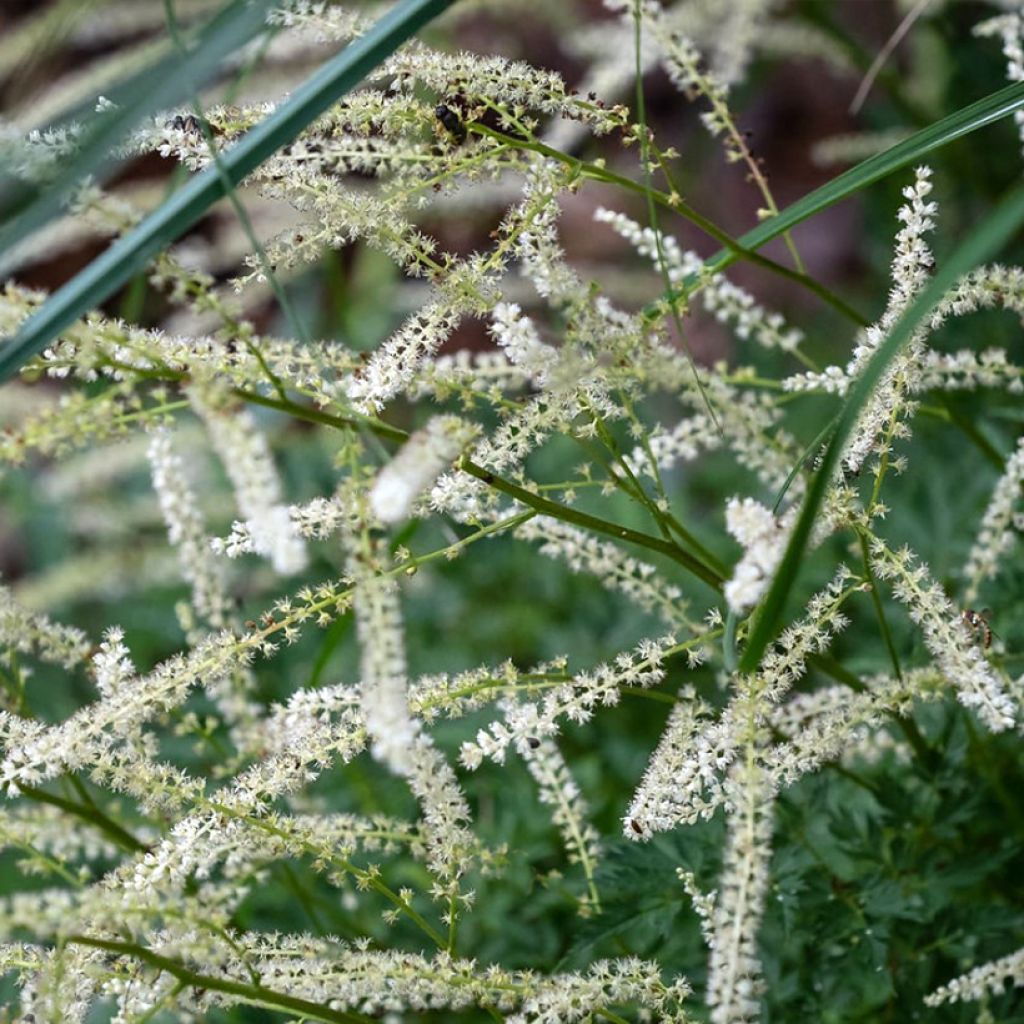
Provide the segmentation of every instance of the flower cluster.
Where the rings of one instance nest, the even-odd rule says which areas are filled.
[[[679,829],[724,837],[719,857],[673,865],[650,885],[684,907],[709,954],[701,997],[711,1024],[754,1024],[773,979],[761,936],[793,786],[807,776],[895,757],[931,759],[912,719],[924,701],[1012,740],[1024,691],[974,600],[997,581],[1023,525],[1024,438],[1004,461],[960,573],[948,579],[883,533],[890,471],[917,465],[892,450],[921,413],[956,424],[958,408],[930,406],[926,392],[1024,391],[1024,370],[1003,347],[943,351],[934,334],[952,319],[995,308],[1024,316],[1024,268],[982,265],[955,282],[883,371],[830,478],[815,479],[829,435],[790,408],[845,399],[932,276],[933,172],[920,166],[903,190],[886,304],[871,327],[808,274],[793,237],[779,232],[794,270],[734,243],[709,259],[660,228],[656,207],[724,234],[684,202],[662,134],[616,100],[659,63],[752,186],[761,221],[780,213],[762,166],[729,103],[756,53],[811,53],[842,65],[835,39],[771,1],[605,0],[612,16],[564,43],[586,63],[579,90],[529,62],[407,42],[245,178],[240,226],[213,215],[201,232],[153,258],[147,272],[158,312],[143,325],[95,311],[72,323],[0,393],[0,483],[22,503],[35,471],[41,506],[61,509],[69,531],[38,570],[0,586],[0,837],[18,871],[40,877],[0,892],[0,970],[18,973],[21,1020],[84,1021],[112,1002],[117,1022],[204,1018],[254,1005],[311,1021],[391,1019],[473,1011],[515,1024],[692,1019],[692,986],[669,965],[633,956],[606,894],[633,865],[666,865],[658,836]],[[279,112],[296,70],[370,30],[368,13],[314,0],[281,0],[261,49],[246,51],[234,102],[159,114],[120,148],[202,172]],[[89,181],[74,191],[59,225],[2,255],[5,272],[83,240],[117,240],[141,222],[146,190]],[[344,295],[345,325],[319,340],[284,301],[279,324],[266,303],[305,289],[325,249],[358,253],[343,277],[362,282],[362,259],[395,265],[386,320],[378,293]],[[833,365],[816,363],[818,341],[730,268],[746,257],[857,320]],[[0,124],[6,172],[27,183],[50,180],[80,147],[85,125],[22,133]],[[767,603],[805,497],[821,498],[810,534],[802,613],[775,629]],[[958,977],[927,997],[930,1007],[1024,985],[1020,951]],[[127,52],[163,22],[152,3],[135,4],[74,37]],[[627,254],[648,304],[580,259],[579,226],[597,221],[589,246]],[[48,296],[11,280],[0,290],[0,342],[15,334]],[[566,905],[589,919],[583,941],[556,951],[531,926]],[[1012,81],[1024,80],[1021,15],[1009,13],[978,28],[1002,39]],[[707,366],[690,357],[692,314],[728,342]],[[580,607],[571,629],[545,604],[553,577]],[[476,909],[527,903],[530,916],[494,928]],[[279,882],[305,925],[261,900]],[[902,605],[923,645],[889,630]],[[600,628],[575,636],[591,602],[605,615]],[[182,5],[181,22],[199,37],[201,4]],[[628,720],[628,746],[593,741]],[[93,93],[112,66],[66,88]],[[969,439],[1000,462],[986,433],[968,428]],[[0,42],[0,71],[23,44]],[[647,220],[619,211],[641,195]],[[487,221],[471,245],[460,232]]]

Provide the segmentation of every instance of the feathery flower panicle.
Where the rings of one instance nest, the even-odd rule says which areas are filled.
[[[376,413],[412,383],[418,371],[452,334],[461,320],[461,316],[438,298],[430,302],[410,317],[402,327],[374,352],[367,364],[352,377],[346,389],[347,396],[358,410],[367,415]]]
[[[92,668],[95,675],[97,689],[102,697],[108,697],[116,693],[132,680],[137,673],[129,651],[124,642],[124,633],[120,627],[109,627],[99,648],[92,658]]]
[[[962,276],[918,327],[871,394],[811,528],[810,547],[841,527],[866,543],[865,578],[840,567],[747,673],[732,672],[733,625],[755,609],[778,570],[815,460],[790,430],[790,398],[765,377],[781,358],[811,365],[800,329],[670,235],[603,206],[595,213],[649,269],[614,275],[578,237],[590,189],[645,191],[612,151],[644,139],[645,173],[665,176],[665,206],[679,205],[670,167],[677,156],[616,101],[659,65],[700,106],[703,124],[761,191],[763,219],[779,211],[729,102],[754,53],[816,53],[840,64],[826,34],[782,17],[779,0],[604,0],[614,17],[581,30],[568,45],[583,67],[577,92],[556,73],[516,60],[407,42],[245,178],[252,228],[221,217],[151,261],[149,280],[175,308],[152,328],[90,312],[66,328],[0,398],[0,471],[82,452],[43,474],[43,492],[82,551],[0,591],[0,833],[0,847],[39,884],[0,895],[0,969],[18,971],[24,1019],[84,1021],[110,1005],[116,1021],[245,1013],[254,1002],[294,1016],[380,1019],[477,1011],[517,1024],[688,1020],[689,984],[634,956],[585,963],[576,971],[507,969],[519,938],[491,928],[486,964],[469,959],[462,918],[475,903],[504,905],[490,882],[506,855],[480,838],[508,820],[509,786],[493,786],[491,765],[466,791],[441,739],[457,735],[464,769],[520,755],[539,792],[520,831],[528,859],[536,837],[557,833],[583,915],[623,896],[614,868],[596,870],[607,847],[584,801],[600,760],[577,765],[557,739],[566,721],[583,724],[628,693],[641,716],[673,702],[633,794],[620,794],[621,834],[635,844],[720,815],[726,835],[715,891],[704,889],[706,861],[667,870],[669,897],[691,900],[709,955],[704,1013],[715,1024],[754,1024],[775,967],[758,947],[769,884],[775,802],[783,788],[831,763],[912,756],[914,732],[897,718],[954,690],[993,732],[1018,727],[1024,690],[910,553],[891,551],[875,533],[891,451],[927,390],[1024,392],[1024,370],[1001,348],[931,351],[929,338],[950,319],[997,308],[1024,317],[1024,269],[990,264]],[[583,671],[563,656],[521,668],[502,651],[447,650],[443,642],[407,658],[401,591],[441,580],[418,567],[493,548],[476,542],[501,534],[526,543],[512,549],[527,573],[549,557],[613,592],[620,611]],[[313,341],[261,333],[272,291],[334,249],[380,252],[406,279],[389,294],[396,324],[365,354],[336,334]],[[269,127],[298,68],[367,33],[373,17],[323,0],[280,0],[262,61],[236,101],[203,109],[220,152]],[[930,170],[921,167],[903,193],[886,307],[843,362],[782,380],[783,391],[846,395],[927,284],[934,261],[926,239],[936,223]],[[886,642],[871,630],[854,639],[864,687],[821,655],[846,625],[847,601],[874,585],[873,574],[907,606],[931,656],[922,667],[871,676]],[[395,939],[267,932],[248,911],[280,861],[334,893],[353,928],[380,911]],[[98,628],[99,643],[41,613],[60,604],[132,600],[152,613],[152,587],[185,578],[192,597],[175,605],[186,644],[154,666],[118,625]],[[0,259],[7,270],[127,236],[143,217],[123,186],[76,188],[59,223]],[[80,100],[115,68],[112,40],[127,41],[141,60],[163,21],[154,3],[116,3],[110,18],[74,26],[76,42],[104,41],[102,58],[42,97],[44,113]],[[1024,519],[1015,509],[1024,474],[1024,439],[994,489],[963,572],[968,602],[999,570]],[[162,154],[192,172],[213,167],[215,154],[196,114],[164,111],[116,150],[122,155]],[[0,124],[16,177],[50,183],[85,139],[86,123],[28,134]],[[344,811],[327,774],[364,755],[369,781],[388,776],[416,802],[412,818]],[[225,470],[237,512],[227,535],[209,537],[201,508],[223,506],[223,482],[198,475],[172,422],[189,403]],[[303,422],[304,480],[327,480],[315,498],[291,504],[272,454],[276,416],[263,424],[251,404]],[[716,521],[702,495],[677,505],[678,477],[714,451],[706,480],[748,474],[736,493],[788,493],[779,515],[753,498],[732,497]],[[731,535],[743,550],[717,599],[687,574],[691,525],[714,552]],[[928,998],[931,1005],[985,995],[1022,980],[1020,952],[953,980]],[[698,316],[715,320],[741,360],[695,366],[677,344],[692,302]],[[68,716],[51,720],[30,680],[38,661],[69,695],[77,669],[96,693]],[[49,298],[11,281],[0,287],[0,339],[12,337]],[[979,27],[1002,38],[1011,80],[1024,80],[1021,14]],[[352,612],[359,677],[339,683],[327,673]],[[319,549],[320,582],[265,601],[260,595],[308,565],[308,541]],[[442,353],[470,323],[484,331],[489,351]],[[422,423],[388,459],[370,434],[392,437],[410,422]],[[624,848],[626,869],[656,870],[657,850]],[[668,635],[621,641],[642,612]],[[869,505],[850,476],[879,456]],[[200,31],[207,0],[178,11],[184,31]],[[0,71],[38,29],[0,43]],[[666,275],[678,301],[639,302],[662,291],[650,269]],[[156,497],[133,487],[145,451]],[[448,606],[409,625],[419,641]],[[587,461],[563,472],[563,452],[578,444]],[[333,627],[312,658],[305,630]],[[608,157],[576,159],[597,136]],[[411,680],[420,656],[442,669]],[[820,685],[809,665],[852,685]],[[230,565],[225,561],[250,552],[269,564]],[[462,226],[493,228],[479,247]],[[555,890],[529,912],[558,911]]]
[[[734,757],[735,743],[728,720],[714,721],[712,708],[697,697],[692,688],[684,688],[672,709],[661,737],[623,819],[623,836],[634,841],[650,839],[655,833],[669,831],[681,824],[693,824],[712,815],[721,802],[723,773]]]
[[[157,495],[171,544],[177,547],[183,576],[192,585],[192,604],[197,614],[215,629],[226,626],[229,613],[229,604],[220,560],[210,555],[210,539],[206,533],[196,498],[186,479],[183,460],[173,449],[170,432],[165,428],[157,428],[151,434],[148,452],[154,489]]]
[[[360,702],[373,756],[407,780],[422,808],[424,826],[431,836],[429,864],[437,875],[451,885],[462,875],[467,850],[473,845],[467,825],[472,815],[453,770],[408,706],[408,675],[404,646],[404,635],[396,583],[366,574],[356,564],[352,565],[358,581],[355,606],[357,630],[362,652],[361,665]]]
[[[772,790],[759,767],[738,761],[730,774],[728,786],[730,810],[723,871],[714,910],[706,999],[713,1024],[746,1024],[760,1019],[760,998],[765,989],[757,941],[768,886],[774,800]]]
[[[382,523],[394,524],[408,517],[415,504],[480,430],[477,426],[455,416],[434,416],[422,429],[411,435],[397,454],[378,474],[369,491],[369,505],[374,516]]]
[[[745,550],[725,588],[726,600],[733,611],[741,616],[753,608],[764,594],[783,555],[795,517],[796,506],[791,506],[783,516],[777,519],[772,512],[752,498],[743,499],[731,498],[726,507],[726,529]]]
[[[918,167],[914,185],[904,188],[903,195],[907,202],[897,213],[903,226],[897,234],[891,271],[893,284],[886,309],[878,324],[867,329],[863,341],[856,347],[846,373],[851,379],[858,376],[900,318],[926,284],[934,264],[934,258],[923,237],[934,229],[937,204],[926,199],[932,190],[930,167]],[[879,438],[890,424],[895,425],[903,412],[912,410],[906,399],[919,375],[927,330],[927,326],[917,329],[906,346],[890,363],[861,414],[843,453],[843,463],[849,472],[857,472],[869,455],[879,445]]]
[[[531,319],[523,315],[520,306],[514,303],[501,302],[494,307],[491,317],[490,333],[505,354],[511,364],[521,369],[529,380],[538,387],[544,387],[549,381],[550,376],[558,360],[558,351],[541,340],[535,325]]]
[[[246,410],[231,411],[211,403],[210,399],[194,388],[188,393],[193,406],[206,425],[212,443],[233,485],[239,510],[247,522],[256,552],[269,559],[277,573],[294,574],[305,568],[307,561],[305,546],[294,530],[287,507],[281,501],[281,485],[265,436]]]
[[[964,599],[969,603],[976,601],[981,583],[995,577],[1002,567],[1002,560],[1016,542],[1018,533],[1024,529],[1024,511],[1017,511],[1024,479],[1024,437],[1017,441],[1016,449],[1006,462],[1003,474],[998,480],[981,521],[979,532],[971,548],[963,573],[967,583]]]
[[[841,566],[829,584],[810,599],[805,617],[782,632],[772,649],[764,656],[756,676],[738,680],[736,692],[719,715],[690,688],[683,688],[623,820],[623,835],[630,840],[649,840],[653,834],[709,818],[729,799],[728,773],[750,738],[750,721],[773,713],[792,686],[804,675],[808,655],[822,652],[847,623],[841,607],[856,587],[848,585],[849,572]]]
[[[752,295],[730,281],[722,274],[709,275],[704,268],[704,261],[693,251],[683,251],[674,237],[663,232],[660,236],[660,256],[657,236],[651,228],[642,226],[622,213],[599,206],[594,215],[596,221],[607,224],[634,247],[639,255],[648,257],[657,269],[663,257],[671,284],[678,288],[689,276],[700,280],[699,297],[706,311],[721,323],[732,327],[737,338],[743,341],[752,340],[767,349],[777,348],[789,352],[798,348],[804,338],[802,332],[787,325],[781,314],[765,309]]]
[[[420,732],[419,722],[410,715],[407,700],[407,671],[397,583],[365,576],[360,582],[354,607],[361,650],[361,705],[373,756],[399,775],[408,775],[412,767],[412,751]]]
[[[657,481],[659,474],[671,470],[680,462],[694,461],[702,451],[712,451],[720,446],[722,439],[707,414],[698,413],[684,418],[667,430],[657,425],[649,432],[645,445],[635,447],[626,460],[634,475],[646,475]]]
[[[35,614],[19,606],[10,590],[0,584],[0,653],[13,651],[34,656],[45,662],[52,663],[70,669],[85,659],[90,651],[91,644],[85,633],[76,627],[54,623],[47,616]]]
[[[587,820],[588,807],[565,759],[553,740],[530,737],[525,744],[517,744],[517,750],[540,788],[540,802],[552,808],[552,821],[559,831],[570,863],[582,865],[588,883],[589,897],[580,910],[600,912],[600,902],[594,879],[594,870],[601,856],[600,837],[593,825]]]
[[[1013,727],[1017,716],[1017,709],[997,671],[987,661],[981,648],[937,582],[932,580],[925,565],[917,563],[911,550],[891,551],[879,538],[873,537],[870,546],[872,565],[879,579],[892,580],[893,595],[907,607],[911,620],[921,628],[925,644],[939,669],[954,689],[961,704],[972,709],[990,730],[997,732]]]
[[[474,742],[467,741],[462,744],[460,759],[465,768],[475,769],[487,758],[503,764],[509,746],[514,745],[518,751],[533,738],[540,740],[558,733],[558,720],[564,716],[577,723],[588,721],[597,705],[613,706],[619,702],[622,687],[653,687],[664,678],[663,660],[675,643],[673,636],[642,640],[634,652],[622,652],[609,664],[603,664],[590,671],[577,674],[570,681],[550,689],[539,703],[525,702],[510,708],[505,715],[506,722],[492,722],[488,729],[479,730]]]
[[[699,920],[702,938],[709,950],[713,948],[715,940],[713,926],[717,896],[717,889],[706,893],[700,889],[695,874],[691,871],[681,867],[676,869],[676,873],[692,903]]]
[[[883,676],[869,679],[867,691],[859,693],[842,686],[796,695],[790,700],[774,709],[771,718],[772,726],[788,739],[772,745],[764,756],[765,771],[776,787],[793,784],[805,775],[816,770],[829,761],[863,755],[873,749],[876,753],[887,735],[885,730],[893,715],[904,716],[909,714],[915,702],[937,698],[939,694],[934,669],[920,669],[905,672],[902,680]]]
[[[1024,947],[1013,953],[975,968],[953,979],[924,998],[925,1005],[932,1008],[948,1003],[979,1001],[990,995],[1002,995],[1008,987],[1019,988],[1024,986]]]

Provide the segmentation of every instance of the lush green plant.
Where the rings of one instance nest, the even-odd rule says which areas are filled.
[[[427,0],[382,9],[307,3],[209,5],[109,5],[110,56],[68,94],[27,102],[57,127],[5,124],[0,345],[1,494],[20,563],[0,592],[0,835],[4,839],[0,953],[10,1010],[25,1020],[512,1020],[1024,1020],[1024,805],[1021,571],[1014,560],[1024,466],[1014,315],[1024,316],[1024,270],[1011,265],[1024,212],[1013,120],[1024,126],[1024,20],[977,6],[913,6],[902,25],[927,56],[917,76],[881,71],[862,135],[822,141],[821,152],[867,158],[784,209],[740,125],[769,68],[761,49],[868,69],[841,4],[606,0],[604,20],[555,27],[586,68],[579,90],[524,60],[457,50],[466,10]],[[863,202],[873,265],[861,289],[833,286],[806,261],[798,226],[851,196]],[[719,174],[723,151],[758,195],[760,223],[737,238],[686,200],[699,174]],[[717,148],[681,158],[644,89],[662,73],[692,101]],[[85,228],[113,243],[51,296],[27,286],[23,269]],[[181,167],[159,202],[101,182],[113,142],[122,157],[158,153]],[[733,337],[728,356],[709,365],[690,356],[694,328],[712,317]],[[565,212],[587,210],[612,259],[585,266]],[[0,43],[0,71],[67,11],[58,3]],[[189,93],[240,41],[257,38],[217,86],[230,96]],[[725,276],[745,263],[802,325]],[[225,196],[235,225],[178,240]],[[686,230],[722,247],[704,259],[675,239]],[[611,278],[644,267],[640,295]],[[284,73],[297,63],[321,66],[298,86]],[[450,243],[452,219],[470,226],[472,244]],[[161,70],[109,78],[154,56]],[[258,87],[289,98],[246,99]]]

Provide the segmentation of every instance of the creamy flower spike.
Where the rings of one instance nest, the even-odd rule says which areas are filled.
[[[413,510],[415,504],[480,430],[477,426],[455,416],[438,416],[432,418],[425,427],[411,435],[396,455],[379,473],[370,488],[369,497],[370,508],[375,517],[384,524],[394,524],[408,517]]]

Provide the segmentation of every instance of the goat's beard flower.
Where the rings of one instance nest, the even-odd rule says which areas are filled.
[[[744,547],[744,553],[725,586],[725,596],[731,610],[741,616],[756,605],[766,590],[777,567],[783,556],[795,516],[795,506],[791,507],[780,520],[768,509],[752,498],[743,499],[731,498],[726,507],[726,529]]]

